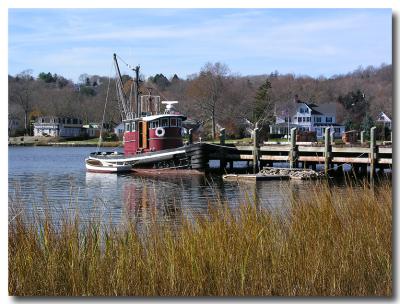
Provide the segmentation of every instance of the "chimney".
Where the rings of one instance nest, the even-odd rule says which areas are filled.
[[[302,101],[299,100],[299,98],[297,94],[294,96],[294,103],[298,103]]]

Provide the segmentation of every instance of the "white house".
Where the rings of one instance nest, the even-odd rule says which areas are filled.
[[[92,138],[99,137],[100,135],[101,124],[95,123],[90,123],[82,126],[84,132],[88,137]]]
[[[122,121],[121,123],[114,127],[114,133],[120,138],[122,138],[124,133],[125,127],[124,123]]]
[[[24,127],[22,126],[21,125],[19,119],[15,118],[10,118],[9,116],[8,121],[8,136],[15,136],[19,130],[20,130]]]
[[[380,112],[376,121],[377,123],[381,123],[390,130],[392,129],[392,121],[384,112]]]
[[[294,115],[289,114],[285,117],[284,115],[276,116],[276,124],[270,126],[270,134],[288,134],[288,130],[294,127],[301,131],[315,131],[318,139],[324,138],[325,129],[328,127],[333,127],[333,136],[336,138],[340,138],[345,131],[345,127],[343,125],[336,123],[336,112],[334,103],[329,103],[317,105],[296,100]]]
[[[69,138],[78,137],[82,135],[82,120],[76,118],[62,117],[46,116],[36,118],[34,125],[34,136],[45,136],[60,137]]]

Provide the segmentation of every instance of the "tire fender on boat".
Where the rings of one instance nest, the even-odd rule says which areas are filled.
[[[157,127],[159,128],[156,128],[155,133],[155,135],[159,137],[163,137],[165,134],[165,129],[161,127]]]

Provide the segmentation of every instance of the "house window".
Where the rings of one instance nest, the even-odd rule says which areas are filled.
[[[330,122],[331,124],[332,120],[332,117],[326,117],[326,122],[329,123]]]
[[[125,124],[125,129],[127,132],[131,131],[130,128],[130,124],[128,123]]]
[[[177,120],[177,126],[180,127],[182,126],[182,121],[179,117]]]
[[[320,123],[321,121],[321,117],[315,117],[315,121]]]
[[[340,128],[334,128],[335,133],[340,133]]]
[[[307,117],[307,122],[311,122],[311,117]]]
[[[131,131],[136,131],[136,122],[132,122],[131,125]]]
[[[172,127],[176,127],[177,125],[177,119],[175,118],[171,118],[170,121],[170,126]]]
[[[162,118],[161,121],[161,126],[164,127],[168,127],[169,125],[169,119],[167,118]]]

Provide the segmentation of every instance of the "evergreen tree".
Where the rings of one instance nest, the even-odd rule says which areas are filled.
[[[273,114],[274,104],[271,100],[270,95],[270,91],[272,87],[269,79],[266,79],[264,83],[259,87],[256,93],[254,100],[252,112],[252,120],[254,124],[264,122],[271,123],[273,119]]]
[[[374,125],[374,121],[370,115],[368,114],[366,114],[361,124],[361,127],[363,131],[365,131],[366,136],[369,138],[370,136],[370,130]]]
[[[149,78],[149,80],[150,80],[157,85],[160,90],[164,90],[170,85],[170,81],[162,74],[157,74],[153,77]]]

